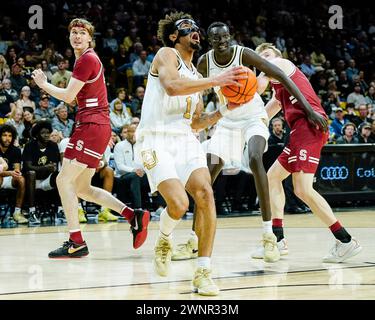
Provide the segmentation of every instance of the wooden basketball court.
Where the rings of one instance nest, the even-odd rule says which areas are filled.
[[[67,239],[66,226],[4,229],[0,229],[1,250],[0,261],[0,299],[108,299],[139,300],[152,299],[191,300],[206,299],[190,292],[190,281],[195,268],[195,260],[173,262],[171,273],[167,278],[159,277],[154,273],[152,264],[153,248],[157,235],[158,221],[150,223],[149,236],[144,246],[134,251],[131,244],[132,239],[128,223],[114,223],[81,225],[91,253],[87,258],[66,260],[49,260],[46,255]],[[260,242],[262,230],[260,216],[228,218],[219,218],[213,257],[213,276],[221,289],[221,294],[216,299],[375,299],[375,218],[375,209],[335,212],[342,224],[360,241],[363,248],[361,253],[344,263],[338,264],[325,264],[320,261],[334,243],[334,238],[318,219],[311,214],[306,215],[286,215],[285,220],[285,233],[288,240],[289,254],[277,263],[272,264],[250,258],[251,253]],[[174,244],[181,243],[187,240],[192,220],[182,220],[174,234]]]

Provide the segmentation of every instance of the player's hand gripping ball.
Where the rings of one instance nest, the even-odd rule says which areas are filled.
[[[236,104],[243,104],[249,102],[254,96],[257,91],[257,79],[255,73],[248,68],[244,66],[245,74],[247,75],[247,79],[236,80],[244,86],[240,87],[232,85],[221,87],[221,91],[228,101]]]

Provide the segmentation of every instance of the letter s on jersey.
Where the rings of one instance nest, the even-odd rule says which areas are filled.
[[[76,149],[78,151],[82,151],[83,149],[84,141],[80,140],[78,140],[76,144],[75,150]]]
[[[306,161],[307,157],[307,150],[303,149],[300,150],[299,160],[304,161]]]

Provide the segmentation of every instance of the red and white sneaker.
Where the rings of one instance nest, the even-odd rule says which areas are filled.
[[[136,249],[143,245],[147,237],[147,229],[150,219],[150,212],[146,210],[139,209],[135,209],[134,212],[134,217],[129,222],[131,225],[131,231],[133,235],[133,248]]]

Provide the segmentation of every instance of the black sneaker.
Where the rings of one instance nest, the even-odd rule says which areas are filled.
[[[89,254],[88,248],[85,241],[81,244],[78,244],[69,239],[69,240],[63,243],[63,246],[49,253],[49,258],[79,258],[85,256]]]
[[[149,223],[150,219],[150,212],[146,210],[139,209],[135,209],[134,211],[134,215],[133,219],[128,222],[131,224],[131,231],[133,235],[133,248],[136,249],[140,247],[145,241],[147,237],[147,227]]]

